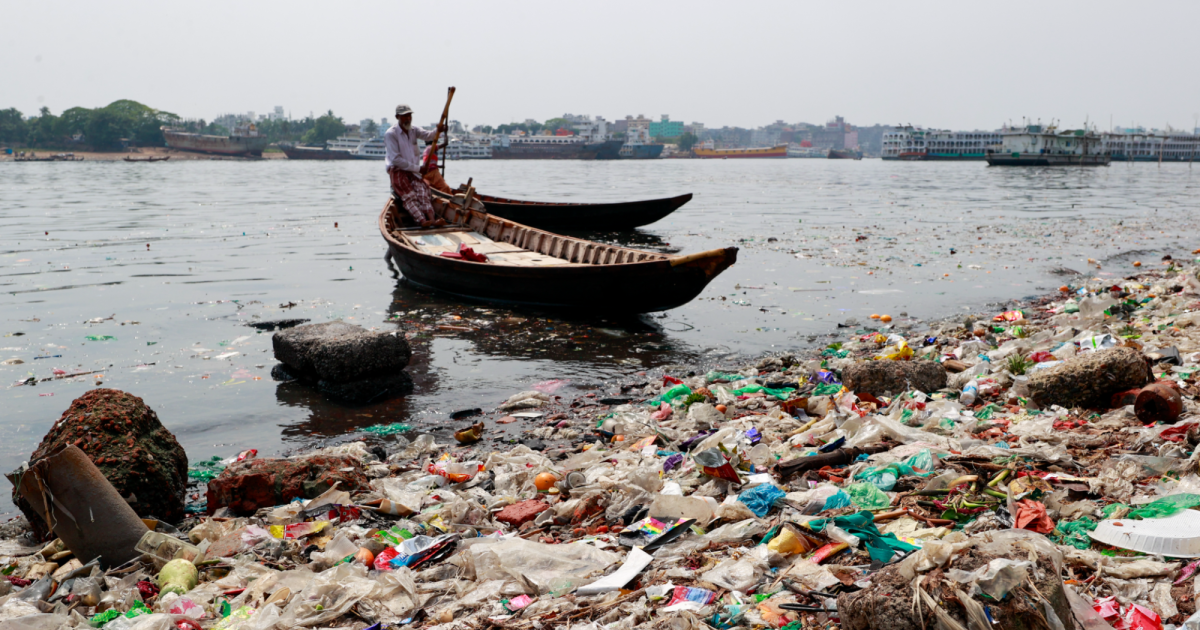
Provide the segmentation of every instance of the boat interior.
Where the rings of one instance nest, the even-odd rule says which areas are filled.
[[[551,233],[514,223],[487,213],[478,199],[470,199],[471,210],[465,210],[466,194],[456,194],[452,200],[436,195],[433,202],[436,215],[446,221],[447,227],[427,229],[405,225],[408,215],[391,201],[385,216],[385,230],[395,239],[413,249],[432,256],[457,252],[462,245],[488,257],[486,264],[526,267],[539,267],[577,265],[613,265],[672,260],[667,255],[624,248]]]

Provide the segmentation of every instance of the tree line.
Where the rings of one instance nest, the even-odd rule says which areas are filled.
[[[65,110],[61,115],[53,115],[49,108],[43,107],[36,116],[26,118],[15,108],[0,110],[0,143],[42,148],[57,148],[83,145],[98,149],[120,148],[123,140],[144,146],[163,145],[162,126],[176,123],[181,119],[173,113],[153,109],[133,100],[118,100],[104,107],[92,109],[76,107]]]
[[[165,141],[160,127],[168,126],[190,132],[220,136],[229,135],[231,130],[221,125],[203,120],[183,120],[176,114],[154,109],[132,100],[119,100],[104,107],[92,109],[74,106],[55,116],[48,107],[42,107],[36,116],[26,117],[17,108],[0,109],[0,145],[34,148],[90,148],[98,150],[118,149],[127,144],[138,146],[165,146]],[[259,121],[255,123],[260,134],[268,137],[271,142],[297,142],[322,146],[328,141],[346,132],[346,125],[342,119],[330,111],[320,116],[292,120],[280,119]]]

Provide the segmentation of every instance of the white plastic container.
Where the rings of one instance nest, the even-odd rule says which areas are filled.
[[[1200,512],[1188,508],[1179,513],[1166,518],[1141,520],[1123,519],[1113,519],[1101,521],[1095,530],[1089,534],[1092,539],[1124,549],[1152,554],[1183,558],[1200,558]]]

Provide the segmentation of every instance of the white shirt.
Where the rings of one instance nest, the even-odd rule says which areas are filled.
[[[397,122],[385,132],[384,140],[386,151],[385,165],[388,171],[395,168],[419,174],[421,164],[420,162],[417,142],[418,138],[430,143],[433,139],[436,132],[421,129],[413,125],[406,134]]]

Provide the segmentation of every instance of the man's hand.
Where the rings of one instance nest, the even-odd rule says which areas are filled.
[[[442,134],[445,134],[447,131],[447,125],[445,124],[439,124],[437,128],[437,131]]]

